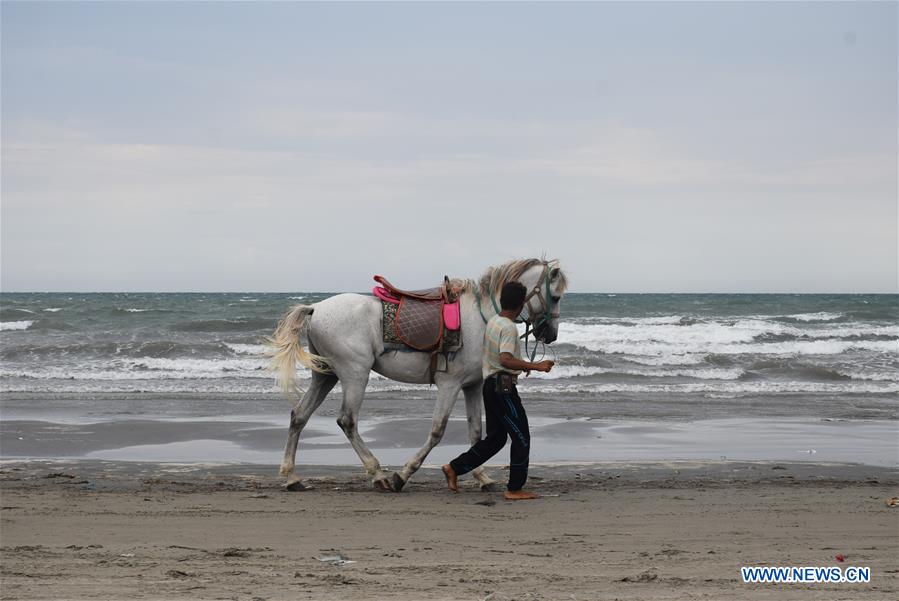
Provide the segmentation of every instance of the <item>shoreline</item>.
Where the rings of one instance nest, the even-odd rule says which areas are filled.
[[[845,462],[899,468],[896,443],[899,422],[892,420],[850,420],[826,418],[735,418],[679,421],[639,420],[580,417],[559,417],[531,414],[532,462],[675,461],[780,461]],[[0,459],[73,459],[146,462],[183,462],[280,464],[287,431],[286,419],[276,414],[224,415],[213,417],[206,415],[162,419],[149,416],[90,416],[0,420]],[[432,424],[429,417],[377,415],[360,419],[360,434],[384,465],[402,465],[417,451]],[[315,415],[301,434],[297,465],[357,464],[358,458],[332,416]],[[429,455],[428,462],[442,464],[469,447],[466,420],[453,415],[440,444]],[[502,465],[509,455],[501,451],[487,465]]]

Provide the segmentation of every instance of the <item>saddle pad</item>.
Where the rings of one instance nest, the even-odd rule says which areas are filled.
[[[398,336],[396,332],[396,313],[398,305],[391,302],[382,301],[382,334],[385,347],[395,348],[398,346],[405,347],[404,343]]]
[[[402,297],[397,311],[396,324],[397,334],[407,345],[418,350],[432,350],[438,345],[443,329],[443,300],[421,300],[408,297]]]

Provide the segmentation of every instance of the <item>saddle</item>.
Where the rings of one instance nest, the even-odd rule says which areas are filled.
[[[404,290],[394,286],[382,276],[376,275],[373,279],[380,284],[373,289],[373,294],[381,300],[384,306],[385,332],[387,327],[386,319],[392,319],[396,337],[403,345],[417,351],[431,352],[430,370],[430,381],[434,383],[434,375],[437,369],[437,354],[449,352],[445,340],[447,331],[458,332],[461,322],[457,292],[451,285],[448,277],[444,277],[443,285],[427,289],[413,290]],[[458,350],[460,336],[453,336],[453,347]]]

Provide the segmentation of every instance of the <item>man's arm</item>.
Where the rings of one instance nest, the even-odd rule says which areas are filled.
[[[551,360],[545,360],[535,363],[522,360],[515,357],[512,353],[506,352],[500,353],[500,362],[503,367],[512,370],[530,371],[532,370],[544,372],[550,372],[555,362]]]

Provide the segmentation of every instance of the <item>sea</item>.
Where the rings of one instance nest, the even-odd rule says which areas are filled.
[[[599,439],[626,425],[645,438],[649,424],[669,434],[688,428],[687,439],[708,426],[726,440],[737,430],[752,440],[751,428],[782,427],[786,423],[814,424],[845,422],[863,428],[877,425],[880,463],[898,463],[896,444],[899,390],[899,296],[886,294],[664,294],[570,293],[562,301],[558,341],[536,347],[536,359],[549,358],[557,362],[552,372],[523,378],[519,388],[533,423],[551,428],[560,422],[588,421]],[[318,292],[277,293],[0,293],[0,421],[82,424],[116,421],[219,420],[286,426],[291,403],[282,397],[264,355],[264,338],[271,334],[279,318],[295,303],[312,304],[334,294]],[[379,424],[410,418],[426,422],[433,409],[434,387],[395,382],[373,374],[361,418]],[[327,400],[321,411],[330,425],[340,402]],[[0,454],[16,455],[7,432]],[[454,419],[464,419],[464,402],[455,407]],[[300,369],[301,386],[310,373]],[[849,453],[839,459],[858,459],[857,454]],[[632,456],[643,457],[635,444]],[[330,396],[340,398],[339,385]],[[713,448],[705,455],[720,457]]]

